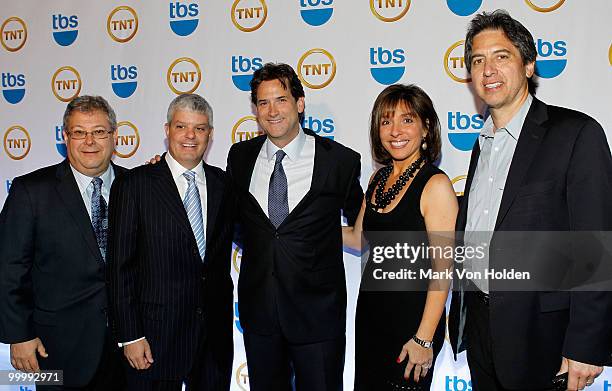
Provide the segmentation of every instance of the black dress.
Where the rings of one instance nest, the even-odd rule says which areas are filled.
[[[426,301],[427,291],[397,291],[389,292],[360,290],[357,303],[355,327],[355,391],[380,391],[411,388],[394,388],[388,382],[403,386],[415,384],[411,377],[410,381],[403,380],[403,374],[407,364],[407,359],[400,364],[396,362],[404,344],[415,334],[420,324]],[[426,231],[425,223],[420,211],[420,203],[421,195],[426,184],[433,175],[444,172],[427,162],[415,176],[399,203],[388,213],[379,213],[366,206],[363,223],[364,233],[367,239],[367,231]],[[434,364],[437,355],[440,351],[445,338],[445,313],[443,313],[433,338]],[[420,379],[417,389],[429,390],[434,369],[432,365],[426,377]],[[370,186],[377,186],[377,181],[373,180]],[[373,188],[368,190],[368,194],[372,194]]]

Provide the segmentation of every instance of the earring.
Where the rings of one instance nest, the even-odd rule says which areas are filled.
[[[427,144],[425,140],[424,138],[421,144],[421,148],[423,151],[427,150]]]

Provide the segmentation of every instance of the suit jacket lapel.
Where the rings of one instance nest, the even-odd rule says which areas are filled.
[[[219,210],[224,184],[218,179],[216,175],[213,175],[212,169],[205,163],[203,163],[204,170],[206,178],[206,198],[206,239],[211,238],[212,233]]]
[[[166,162],[164,153],[160,161],[151,168],[153,170],[152,174],[154,178],[153,185],[156,189],[155,193],[173,216],[182,229],[192,234],[192,231],[186,212],[170,170]]]
[[[68,160],[66,160],[57,166],[56,176],[58,180],[57,186],[57,190],[67,210],[74,220],[80,233],[94,255],[102,262],[101,254],[94,233],[90,217],[88,213],[74,176],[70,167]]]
[[[461,231],[465,230],[467,219],[468,203],[471,185],[475,172],[479,158],[480,152],[479,143],[477,139],[473,148],[470,161],[467,177],[464,189],[464,194],[461,203],[456,225],[456,230]]]
[[[535,98],[534,99],[527,115],[514,153],[505,185],[496,222],[495,229],[496,231],[506,215],[516,196],[520,187],[524,181],[525,176],[534,158],[547,129],[540,125],[547,120],[547,109],[545,104]]]

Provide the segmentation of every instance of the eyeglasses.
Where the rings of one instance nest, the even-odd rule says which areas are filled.
[[[97,129],[90,132],[79,130],[68,131],[67,133],[71,139],[77,140],[81,140],[86,138],[89,133],[96,139],[104,139],[108,138],[110,134],[114,132],[113,130]]]

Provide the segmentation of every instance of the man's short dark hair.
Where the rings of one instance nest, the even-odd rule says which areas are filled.
[[[440,123],[432,101],[425,91],[413,84],[407,85],[399,84],[395,84],[385,88],[377,97],[373,106],[370,121],[370,139],[372,151],[372,155],[375,161],[381,164],[389,164],[392,160],[390,153],[384,148],[380,136],[380,125],[381,121],[384,117],[392,115],[399,104],[403,104],[416,115],[421,120],[423,127],[427,132],[424,139],[427,144],[427,150],[421,150],[421,154],[430,162],[436,161],[440,155],[441,149],[441,136]]]
[[[471,72],[472,50],[473,40],[476,35],[485,30],[501,30],[518,50],[521,56],[524,65],[531,63],[536,61],[537,53],[536,46],[532,35],[526,27],[518,21],[511,17],[507,11],[499,9],[489,13],[483,12],[475,16],[470,22],[466,36],[464,48],[465,48],[464,56],[465,62],[468,72]],[[528,79],[529,89],[530,93],[535,94],[537,83],[534,79],[534,75]]]
[[[112,131],[117,130],[117,125],[116,114],[108,102],[104,98],[100,96],[83,95],[75,98],[67,104],[63,117],[63,127],[65,131],[68,131],[68,121],[71,115],[75,111],[91,114],[95,111],[100,111],[106,114],[108,121]]]
[[[298,76],[292,67],[283,63],[266,63],[263,67],[255,71],[252,79],[250,83],[251,91],[251,99],[253,104],[257,105],[257,90],[260,84],[264,81],[277,80],[280,82],[284,89],[289,90],[296,101],[300,98],[305,96],[304,90],[301,82]]]

